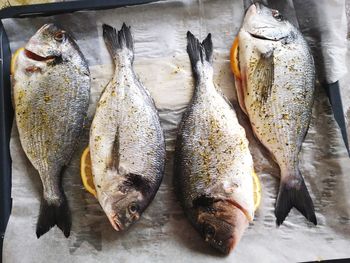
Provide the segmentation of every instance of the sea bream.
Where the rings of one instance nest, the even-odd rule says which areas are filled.
[[[241,238],[250,221],[254,218],[253,160],[248,147],[248,141],[243,128],[239,123],[235,111],[225,97],[215,86],[213,82],[213,74],[212,59],[213,47],[210,33],[201,44],[189,31],[187,37],[187,50],[190,60],[195,81],[195,87],[193,96],[180,124],[176,143],[175,158],[175,184],[177,193],[187,216],[206,242],[223,253],[228,254],[236,245]]]
[[[91,127],[89,144],[91,155],[93,180],[95,185],[99,202],[115,230],[123,230],[139,219],[141,215],[153,199],[159,187],[163,177],[165,160],[165,142],[157,110],[149,93],[136,76],[133,68],[134,54],[133,39],[129,28],[124,24],[118,33],[115,28],[103,24],[103,37],[115,64],[115,70],[112,78],[101,95]]]
[[[34,167],[39,173],[43,187],[43,194],[36,232],[38,238],[49,230],[52,226],[57,225],[67,238],[70,234],[71,222],[71,216],[65,195],[62,188],[62,170],[69,162],[76,147],[83,128],[89,104],[90,90],[90,75],[87,63],[78,46],[67,32],[52,24],[46,24],[40,28],[25,46],[24,50],[20,52],[15,63],[13,94],[16,121],[22,146],[28,158]]]
[[[238,58],[241,76],[236,76],[236,85],[240,106],[250,119],[251,125],[256,136],[267,149],[280,167],[281,177],[279,191],[276,203],[275,213],[278,226],[282,223],[293,206],[310,221],[317,224],[313,203],[299,169],[299,153],[309,125],[314,97],[315,68],[312,55],[306,42],[301,33],[276,10],[270,9],[261,4],[257,3],[250,6],[246,14],[238,36],[239,49]]]

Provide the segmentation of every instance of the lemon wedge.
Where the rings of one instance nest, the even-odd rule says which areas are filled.
[[[240,38],[236,37],[231,48],[230,53],[230,59],[231,69],[236,78],[241,79],[241,74],[237,57],[238,53],[239,39]]]
[[[91,164],[91,160],[89,148],[88,146],[83,152],[81,157],[80,170],[82,182],[84,186],[85,189],[90,193],[96,197],[97,195],[95,186],[93,180]]]
[[[254,171],[252,175],[253,177],[254,195],[254,211],[255,211],[259,208],[261,201],[261,183],[259,178],[255,172]]]
[[[17,49],[13,55],[11,61],[11,67],[10,71],[11,75],[13,75],[15,70],[16,61],[20,52],[24,50],[23,46],[22,48]]]

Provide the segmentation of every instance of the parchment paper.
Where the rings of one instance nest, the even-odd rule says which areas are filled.
[[[350,91],[350,43],[350,0],[346,0],[346,5],[347,25],[347,50],[346,57],[348,72],[345,76],[341,78],[340,84],[342,88],[341,91],[342,96],[344,105],[343,104],[344,112],[344,113],[346,117],[347,132],[349,141],[350,141]]]
[[[244,12],[243,3],[239,1],[224,0],[218,1],[186,0],[163,2],[141,6],[104,11],[79,13],[44,18],[5,20],[4,24],[11,42],[12,51],[22,46],[41,25],[48,22],[56,22],[72,32],[89,62],[92,78],[91,106],[89,110],[90,121],[94,113],[96,101],[102,89],[112,76],[112,62],[101,36],[101,27],[104,22],[120,28],[123,22],[131,25],[135,41],[135,69],[141,80],[150,91],[160,113],[162,125],[165,131],[168,152],[166,172],[161,186],[154,200],[138,222],[124,233],[115,233],[95,198],[83,189],[79,173],[79,158],[88,141],[88,127],[74,156],[64,175],[64,188],[71,208],[73,221],[71,235],[67,240],[58,228],[54,228],[38,240],[35,235],[35,227],[39,210],[41,187],[39,176],[26,158],[19,142],[17,128],[13,127],[11,146],[13,177],[13,208],[5,236],[3,257],[4,263],[39,262],[272,262],[291,262],[345,257],[350,257],[350,179],[349,175],[350,163],[328,101],[323,89],[317,88],[311,124],[300,155],[300,167],[315,205],[318,222],[316,227],[306,221],[302,215],[293,209],[282,226],[276,228],[274,212],[274,207],[278,186],[278,167],[266,157],[265,152],[255,140],[246,118],[237,106],[233,80],[229,64],[229,49],[240,26]],[[235,251],[227,257],[221,256],[204,242],[190,224],[176,200],[172,183],[173,149],[177,125],[193,93],[193,83],[186,48],[186,30],[190,30],[202,40],[210,31],[213,35],[214,51],[214,80],[232,102],[242,123],[246,129],[257,172],[262,184],[262,203],[255,217]]]

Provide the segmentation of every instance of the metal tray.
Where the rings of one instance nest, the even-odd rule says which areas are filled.
[[[11,85],[10,74],[11,52],[7,36],[3,26],[2,19],[9,18],[20,18],[40,16],[47,16],[86,10],[99,10],[123,7],[128,6],[145,4],[158,1],[160,0],[80,0],[78,1],[64,2],[10,7],[0,10],[0,253],[0,263],[2,260],[2,245],[7,223],[11,212],[12,203],[11,192],[11,159],[9,147],[11,131],[13,119],[13,111],[11,99]]]

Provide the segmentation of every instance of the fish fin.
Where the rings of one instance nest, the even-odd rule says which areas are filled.
[[[245,114],[248,115],[247,112],[247,110],[245,104],[245,99],[246,87],[244,86],[246,82],[243,78],[245,78],[245,75],[242,74],[242,79],[240,80],[236,78],[235,79],[235,85],[238,101],[240,107]]]
[[[122,50],[122,49],[126,48],[133,52],[133,39],[131,33],[130,26],[128,27],[124,22],[121,29],[121,30],[118,31],[114,28],[106,24],[103,24],[103,37],[107,47],[109,51],[112,55],[114,57],[116,57],[118,50]]]
[[[187,52],[189,56],[191,64],[195,79],[198,80],[200,73],[200,67],[198,66],[198,62],[200,62],[200,64],[205,64],[205,62],[208,62],[211,66],[212,62],[213,46],[210,32],[201,44],[198,39],[189,31],[187,33]]]
[[[205,60],[212,64],[213,45],[212,43],[211,34],[209,33],[205,39],[204,39],[202,43],[202,47],[204,48],[205,54]]]
[[[220,92],[219,88],[218,91],[219,89],[219,94],[222,96],[225,101],[230,107],[230,108],[234,109],[233,105],[230,100],[229,100],[223,92]]]
[[[271,93],[271,88],[273,83],[274,77],[274,57],[273,52],[269,52],[268,54],[261,54],[260,60],[258,62],[256,66],[252,75],[252,77],[255,81],[256,84],[257,82],[257,90],[261,90],[259,95],[261,102],[266,102],[269,97],[270,97]]]
[[[68,204],[66,197],[63,197],[60,204],[50,204],[46,199],[42,199],[40,208],[40,212],[37,224],[36,231],[37,238],[38,238],[50,230],[53,226],[57,225],[62,231],[65,237],[68,238],[70,234],[71,224],[71,216]]]
[[[281,225],[291,209],[294,207],[301,213],[311,222],[317,225],[317,221],[315,213],[314,208],[313,202],[310,196],[304,181],[300,174],[300,179],[296,181],[295,177],[287,177],[291,178],[286,181],[281,180],[280,186],[275,209],[276,221],[277,225]]]
[[[110,156],[110,159],[107,166],[109,169],[113,169],[118,170],[119,168],[120,156],[120,152],[119,135],[119,127],[117,127],[117,129],[115,137],[113,144],[112,152]]]

